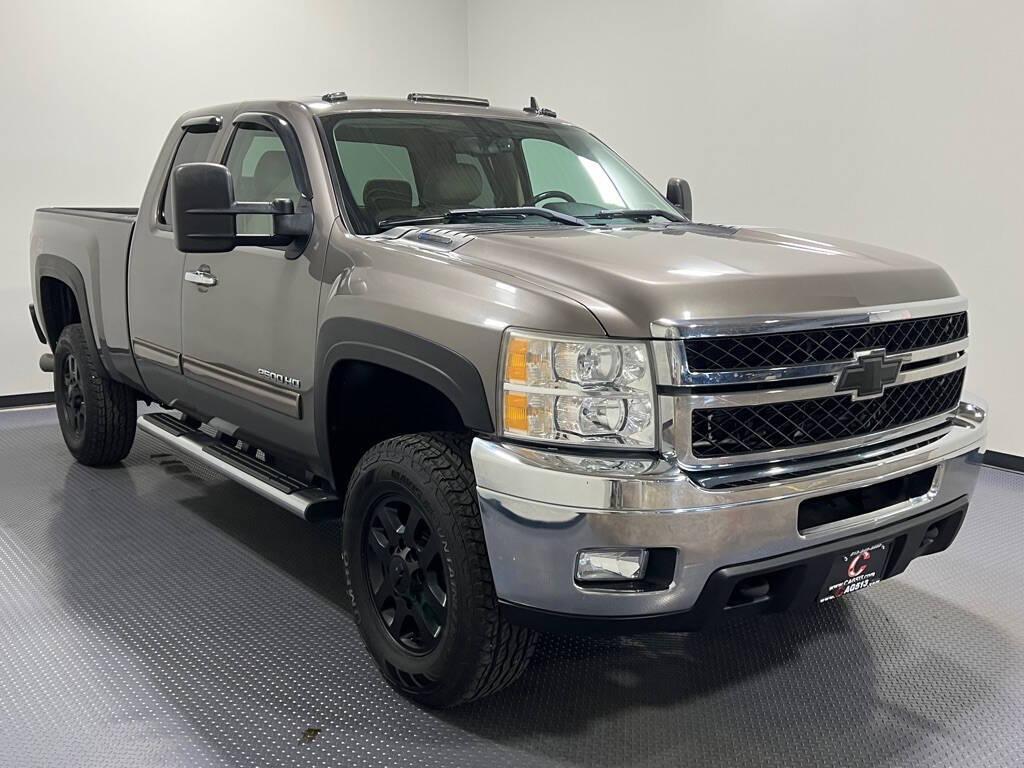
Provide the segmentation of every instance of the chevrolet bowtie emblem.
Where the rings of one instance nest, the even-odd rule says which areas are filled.
[[[855,363],[843,369],[837,377],[835,388],[837,393],[851,392],[854,400],[867,399],[881,396],[886,388],[896,382],[903,360],[896,358],[887,358],[884,348],[883,349],[854,352]]]

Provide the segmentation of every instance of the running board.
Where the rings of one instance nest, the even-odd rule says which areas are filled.
[[[222,442],[168,413],[152,413],[138,418],[138,428],[219,473],[231,479],[302,518],[311,521],[315,521],[338,516],[340,512],[340,500],[331,492],[307,485]]]

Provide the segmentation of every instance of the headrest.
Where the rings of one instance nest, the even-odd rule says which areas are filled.
[[[423,200],[428,204],[448,207],[457,207],[467,205],[481,194],[483,183],[480,171],[474,166],[466,163],[457,162],[450,165],[442,166],[438,171],[427,178],[422,193]]]
[[[378,217],[385,212],[407,210],[412,208],[412,186],[404,180],[386,179],[371,179],[366,182],[363,189],[363,204],[374,212]]]
[[[254,177],[256,187],[255,191],[261,201],[269,201],[268,195],[278,192],[283,183],[287,181],[288,183],[284,191],[290,193],[294,188],[291,177],[291,170],[286,151],[282,150],[271,150],[264,153],[260,158],[256,167]],[[276,196],[289,196],[286,194],[279,194]]]

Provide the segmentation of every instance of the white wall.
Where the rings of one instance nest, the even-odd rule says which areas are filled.
[[[1024,301],[1024,141],[1020,136],[1024,118],[1024,47],[1018,44],[1024,5],[1013,2],[952,3],[941,0],[779,0],[747,3],[736,0],[544,0],[307,0],[298,4],[269,0],[95,0],[4,3],[0,15],[0,103],[3,121],[0,164],[8,183],[0,193],[0,225],[6,244],[0,260],[0,395],[49,389],[49,380],[34,368],[40,351],[28,324],[28,233],[33,209],[42,205],[137,204],[158,147],[175,116],[203,103],[344,89],[354,93],[401,96],[413,89],[478,94],[510,107],[523,104],[531,94],[602,136],[660,187],[669,175],[683,175],[693,184],[698,219],[783,226],[864,240],[922,255],[942,263],[972,300],[972,347],[969,386],[987,396],[993,408],[991,449],[1024,455],[1024,410],[1017,401],[1024,364],[1018,329]]]
[[[1024,455],[1024,349],[1021,340],[1024,312],[1024,55],[1024,5],[1016,2],[946,2],[935,0],[774,0],[768,3],[731,0],[569,0],[565,2],[471,0],[469,7],[469,91],[501,104],[520,105],[532,94],[567,118],[596,132],[661,187],[670,174],[688,177],[694,190],[696,215],[699,220],[784,226],[871,242],[931,258],[944,266],[971,300],[972,343],[968,387],[988,397],[992,410],[990,449]]]
[[[0,5],[0,160],[0,227],[4,244],[0,258],[0,395],[51,390],[51,379],[38,371],[36,361],[45,348],[37,343],[26,312],[30,297],[28,246],[33,209],[48,205],[138,205],[153,162],[173,119],[188,109],[247,98],[308,96],[338,89],[360,94],[402,96],[413,90],[461,93],[466,90],[465,0],[306,0],[299,2],[272,0],[5,0]]]

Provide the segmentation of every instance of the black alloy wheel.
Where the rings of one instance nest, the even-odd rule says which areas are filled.
[[[428,707],[453,707],[488,695],[516,681],[528,664],[537,638],[531,630],[509,624],[500,610],[487,551],[471,456],[472,434],[435,432],[400,435],[383,441],[367,450],[352,472],[343,506],[342,554],[354,618],[369,651],[385,679],[399,692]]]
[[[58,420],[63,437],[70,452],[81,463],[88,466],[104,466],[120,462],[130,451],[135,437],[137,410],[137,394],[127,386],[108,377],[96,353],[89,343],[81,323],[72,323],[63,328],[54,347],[53,383]]]
[[[367,518],[364,535],[364,560],[367,581],[377,615],[391,637],[406,651],[417,655],[428,654],[437,647],[445,627],[448,604],[448,590],[439,538],[414,500],[405,493],[391,491],[376,502]]]
[[[63,382],[61,406],[64,412],[65,422],[72,430],[75,437],[79,437],[84,433],[86,422],[85,400],[82,385],[81,372],[76,356],[69,354],[63,358],[60,374]]]

